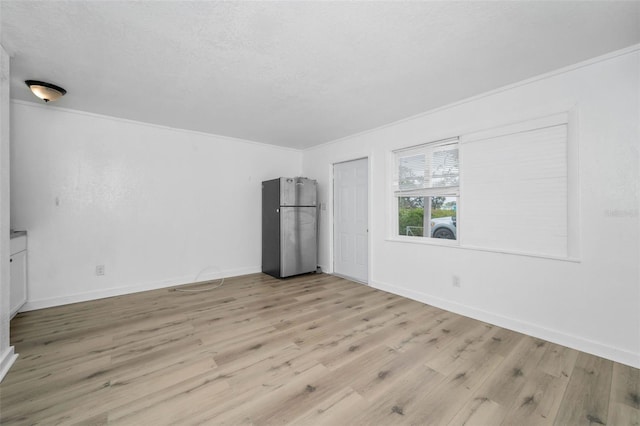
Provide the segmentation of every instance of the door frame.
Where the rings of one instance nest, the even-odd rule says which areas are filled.
[[[329,165],[330,183],[329,193],[331,206],[330,204],[329,226],[330,230],[329,237],[330,270],[326,272],[340,276],[342,275],[335,273],[335,252],[334,248],[335,232],[335,190],[334,186],[335,172],[335,165],[362,160],[367,160],[367,253],[367,282],[359,281],[352,277],[345,276],[344,278],[370,285],[372,274],[372,255],[371,242],[372,228],[371,230],[372,211],[371,207],[372,203],[372,187],[371,183],[372,173],[372,155],[365,155],[363,156],[355,157],[333,162]]]

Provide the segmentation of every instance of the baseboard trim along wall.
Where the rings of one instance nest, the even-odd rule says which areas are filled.
[[[640,368],[640,355],[629,351],[554,330],[511,318],[506,317],[447,300],[424,293],[377,281],[371,281],[370,285],[374,288],[405,297],[442,309],[511,330],[594,355],[637,368]]]
[[[9,346],[0,357],[0,383],[2,381],[15,361],[18,357],[18,354],[14,353],[14,346]]]
[[[194,279],[193,275],[189,275],[165,280],[155,281],[129,286],[122,286],[94,291],[65,295],[63,296],[37,300],[29,300],[19,311],[24,312],[69,304],[82,302],[123,295],[164,288],[193,283]],[[198,274],[198,281],[206,281],[216,279],[239,276],[261,272],[260,266],[243,268],[205,273]]]

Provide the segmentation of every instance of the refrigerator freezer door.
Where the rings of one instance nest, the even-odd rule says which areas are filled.
[[[285,277],[315,271],[317,267],[316,219],[316,207],[281,207],[280,212],[281,254],[281,277]]]
[[[296,178],[281,178],[280,187],[280,201],[282,206],[315,206],[316,204],[317,189],[315,180],[298,177]]]
[[[281,247],[280,242],[280,206],[279,202],[280,190],[280,179],[262,182],[262,272],[266,273],[280,279],[280,251]]]

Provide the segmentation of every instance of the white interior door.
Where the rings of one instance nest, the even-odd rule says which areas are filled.
[[[368,158],[334,164],[334,272],[367,284],[368,280]]]

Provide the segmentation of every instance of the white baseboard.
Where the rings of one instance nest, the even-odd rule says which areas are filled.
[[[4,352],[4,353],[0,355],[0,383],[2,381],[15,361],[18,357],[18,354],[14,353],[14,346],[9,346]]]
[[[507,317],[420,292],[385,283],[371,281],[370,285],[375,288],[408,298],[449,311],[458,314],[511,330],[522,333],[554,343],[634,367],[640,369],[640,354],[623,349],[614,347],[584,338],[523,321]]]
[[[194,279],[193,275],[185,276],[133,285],[116,287],[80,293],[71,294],[50,298],[34,300],[28,300],[19,312],[23,312],[81,302],[146,291],[193,283]],[[249,267],[230,270],[218,271],[205,271],[197,276],[197,281],[206,281],[215,279],[231,277],[256,273],[262,270],[258,267]]]

